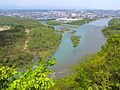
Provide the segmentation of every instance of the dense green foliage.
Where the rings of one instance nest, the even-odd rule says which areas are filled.
[[[73,41],[73,46],[76,47],[77,47],[80,41],[80,36],[72,36],[71,39],[72,43]]]
[[[104,31],[102,31],[105,36],[110,36],[108,35],[117,34],[115,33],[120,34],[120,19],[113,19],[107,24],[110,26],[104,29],[102,30]]]
[[[1,16],[0,19],[0,30],[1,28],[0,35],[0,64],[3,64],[1,65],[0,66],[0,90],[47,90],[52,86],[54,85],[52,78],[50,78],[50,74],[53,72],[47,68],[49,67],[55,63],[55,60],[48,60],[58,46],[60,42],[61,36],[61,34],[55,31],[54,28],[48,26],[44,26],[42,25],[36,20],[24,18],[13,17],[9,17]],[[30,67],[30,65],[32,65],[34,64],[35,66]],[[40,62],[36,64],[36,60]],[[8,30],[4,30],[7,29],[8,27]],[[24,66],[24,71],[23,69]]]
[[[110,29],[119,30],[120,30],[120,19],[112,19],[108,24]]]
[[[29,65],[33,63],[33,62],[42,58],[43,59],[48,59],[53,53],[58,46],[60,42],[61,36],[61,34],[56,32],[53,27],[45,26],[41,25],[37,20],[22,18],[15,17],[11,17],[1,16],[0,19],[0,23],[4,23],[5,27],[7,25],[9,25],[10,29],[6,30],[0,31],[0,63],[4,65],[12,66],[15,65],[17,67],[21,67]],[[4,26],[0,26],[3,28],[4,28]],[[38,24],[33,24],[36,23]],[[30,26],[33,25],[35,26]],[[33,27],[35,28],[30,28]]]
[[[107,38],[107,42],[106,44],[102,46],[101,50],[97,53],[93,55],[85,57],[82,62],[78,65],[73,67],[73,73],[72,75],[61,79],[56,81],[56,86],[52,89],[55,90],[120,90],[120,34],[111,32],[108,30],[113,30],[117,29],[113,27],[111,29],[112,24],[108,24],[110,25],[104,30],[109,31],[109,33]],[[119,19],[117,20],[111,20],[110,23],[116,23],[116,25],[118,25],[120,21]]]
[[[96,18],[92,19],[88,18],[83,18],[85,19],[75,21],[69,22],[66,24],[77,25],[82,25],[90,22],[93,21],[98,20]]]
[[[35,65],[33,69],[29,69],[31,68],[24,70],[23,72],[19,72],[15,69],[17,68],[10,68],[6,66],[2,67],[4,66],[0,66],[0,90],[47,90],[52,86],[54,85],[53,80],[49,77],[48,79],[48,74],[49,76],[52,72],[48,69],[49,66],[54,65],[55,61],[54,60],[50,60],[46,61],[46,62],[42,60],[43,61],[41,61],[36,65]]]
[[[30,34],[30,40],[28,44],[29,44],[29,46],[30,50],[34,52],[38,52],[39,53],[39,57],[42,58],[42,57],[47,58],[52,55],[55,50],[56,50],[60,43],[61,38],[61,34],[54,31],[54,29],[49,27],[40,27],[42,28],[37,28],[33,29],[33,30]]]
[[[31,62],[32,60],[31,54],[28,52],[23,50],[24,45],[24,41],[25,42],[27,37],[26,34],[25,30],[22,28],[21,29],[18,25],[18,29],[16,25],[16,27],[9,30],[1,31],[0,34],[0,63],[4,65],[12,66],[13,64],[17,66],[25,65]]]

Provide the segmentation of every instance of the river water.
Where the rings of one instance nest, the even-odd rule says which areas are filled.
[[[54,71],[54,76],[60,76],[65,75],[65,74],[68,70],[70,65],[73,65],[79,63],[81,58],[84,56],[94,53],[99,51],[102,45],[106,42],[106,38],[104,36],[101,32],[101,30],[105,28],[107,26],[110,19],[102,19],[100,20],[94,21],[88,24],[83,25],[78,27],[69,29],[70,30],[72,30],[77,31],[73,34],[68,32],[63,33],[61,43],[58,48],[55,52],[53,56],[52,57],[56,58],[56,64],[51,68],[53,68],[55,72]],[[73,44],[70,39],[73,35],[81,36],[79,44],[77,47],[74,47]],[[62,28],[58,26],[58,27],[55,28],[60,30]]]

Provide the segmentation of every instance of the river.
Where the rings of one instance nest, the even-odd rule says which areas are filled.
[[[54,70],[55,71],[54,74],[55,77],[64,75],[67,74],[65,75],[69,74],[66,72],[69,70],[69,66],[80,63],[81,60],[80,59],[84,56],[94,53],[98,52],[103,44],[106,42],[106,38],[105,37],[102,33],[101,30],[105,28],[107,26],[110,19],[103,19],[95,21],[94,21],[88,24],[85,24],[75,28],[71,28],[70,30],[74,30],[75,32],[74,34],[67,32],[63,33],[62,36],[61,44],[59,45],[58,49],[57,49],[52,57],[55,58],[56,58],[56,64],[52,67]],[[73,35],[81,36],[79,44],[77,47],[74,47],[73,44],[70,39]],[[58,27],[55,28],[60,30],[62,28],[58,26]]]

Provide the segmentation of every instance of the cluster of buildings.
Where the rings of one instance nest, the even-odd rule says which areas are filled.
[[[69,9],[71,10],[67,9],[69,10],[0,10],[0,15],[10,16],[25,17],[33,18],[41,20],[55,19],[59,21],[63,21],[67,19],[67,20],[71,21],[72,20],[78,20],[84,18],[100,18],[115,17],[120,17],[120,10],[115,10],[117,11],[113,10],[75,10]]]

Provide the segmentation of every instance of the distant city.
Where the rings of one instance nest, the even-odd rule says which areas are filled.
[[[24,10],[16,9],[14,10],[0,10],[0,15],[9,16],[23,17],[32,18],[40,20],[50,20],[52,19],[60,21],[71,20],[75,19],[75,20],[79,19],[88,18],[107,18],[116,17],[120,17],[120,10],[79,10],[71,9],[65,10],[67,9],[59,10],[31,10],[33,9],[27,10],[28,9]]]

